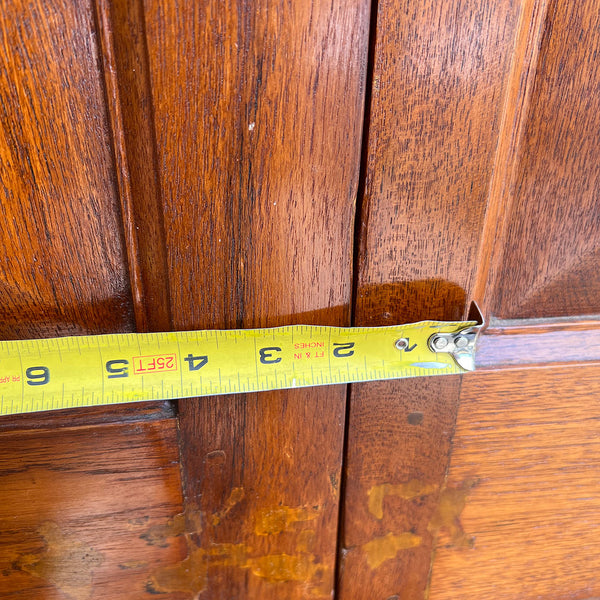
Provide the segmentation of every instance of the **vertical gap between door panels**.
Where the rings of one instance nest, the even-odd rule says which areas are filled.
[[[375,58],[378,6],[379,0],[371,0],[369,15],[368,50],[366,64],[365,93],[360,154],[360,163],[355,210],[353,247],[352,290],[350,305],[350,321],[352,326],[356,326],[356,306],[359,280],[360,264],[360,259],[363,253],[364,238],[363,233],[368,223],[368,206],[362,202],[365,195],[368,159],[373,76]],[[344,534],[344,520],[346,481],[346,471],[352,386],[347,385],[342,456],[338,510],[338,520],[335,565],[334,582],[334,598],[338,599],[343,556]]]

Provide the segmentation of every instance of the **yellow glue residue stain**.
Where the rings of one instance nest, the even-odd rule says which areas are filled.
[[[243,500],[245,494],[243,488],[239,487],[236,487],[232,489],[228,499],[225,504],[223,509],[211,515],[210,520],[212,525],[215,526],[219,525],[221,521],[237,504]]]
[[[461,548],[466,548],[473,547],[474,543],[474,538],[465,534],[460,518],[461,514],[465,507],[467,498],[470,491],[477,483],[477,480],[472,479],[464,481],[459,487],[446,487],[441,491],[438,505],[436,511],[432,517],[428,526],[428,530],[434,534],[446,533],[449,536],[451,545]]]
[[[248,569],[256,576],[270,583],[295,582],[305,582],[317,588],[326,569],[318,562],[313,554],[299,552],[295,554],[272,554],[261,556],[248,556],[253,550],[244,544],[215,544],[208,549],[191,546],[192,549],[184,560],[176,564],[161,568],[155,572],[148,583],[147,590],[153,593],[164,593],[181,592],[190,594],[190,597],[195,598],[207,587],[209,570],[216,567],[236,567],[244,570]]]
[[[273,554],[250,559],[246,566],[250,568],[253,574],[266,580],[272,583],[288,581],[310,581],[318,571],[322,569],[320,564],[314,562],[315,556],[308,554],[297,554],[293,555],[283,554]]]
[[[255,535],[263,537],[277,534],[290,530],[295,537],[295,550],[290,553],[285,552],[260,554],[245,544],[211,543],[202,547],[197,542],[195,534],[199,533],[202,514],[198,511],[189,511],[184,515],[177,515],[163,525],[150,527],[142,536],[149,544],[162,545],[167,543],[167,538],[183,535],[188,549],[187,556],[178,563],[160,568],[153,573],[147,583],[147,592],[159,594],[180,592],[196,600],[204,590],[210,587],[209,581],[213,568],[235,568],[249,571],[252,575],[272,584],[294,583],[302,585],[308,595],[312,597],[329,597],[331,593],[331,575],[329,567],[319,562],[312,550],[315,543],[316,533],[314,529],[304,529],[297,531],[292,527],[295,523],[312,521],[318,518],[321,510],[320,505],[296,507],[280,506],[260,510],[255,517]],[[245,496],[242,488],[234,488],[222,510],[208,517],[214,526]]]
[[[409,500],[421,496],[429,495],[438,489],[437,484],[428,484],[418,480],[414,479],[406,483],[398,484],[390,484],[386,483],[373,486],[368,493],[368,504],[369,512],[378,519],[383,519],[383,503],[386,496],[394,496]]]
[[[399,551],[419,546],[422,541],[421,537],[408,532],[403,533],[396,535],[390,532],[386,536],[375,538],[363,545],[363,549],[367,557],[368,566],[372,569],[376,569],[387,560],[394,558]]]
[[[315,506],[311,508],[303,507],[278,506],[273,508],[264,509],[257,514],[255,522],[255,531],[256,535],[262,536],[278,534],[289,529],[292,524],[299,522],[310,521],[318,518],[320,510],[320,506]]]

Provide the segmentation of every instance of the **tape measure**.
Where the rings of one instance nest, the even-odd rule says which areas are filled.
[[[474,368],[473,357],[476,334],[483,323],[477,321],[457,322],[424,321],[419,323],[385,327],[359,327],[349,328],[298,325],[275,328],[96,335],[0,342],[0,415],[129,402],[176,399],[181,398],[400,378],[459,373]]]

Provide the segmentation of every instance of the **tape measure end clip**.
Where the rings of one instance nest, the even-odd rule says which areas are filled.
[[[469,325],[468,327],[452,333],[438,333],[434,334],[429,338],[428,343],[430,350],[436,354],[443,353],[450,354],[458,365],[466,371],[475,371],[475,352],[477,339],[479,334],[485,327],[485,320],[477,303],[473,301],[469,311],[469,322],[475,322],[475,325]]]

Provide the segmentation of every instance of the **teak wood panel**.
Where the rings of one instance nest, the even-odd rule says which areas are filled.
[[[354,203],[358,181],[370,6],[367,1],[306,3],[209,1],[182,6],[156,1],[39,2],[9,1],[0,28],[2,60],[0,178],[3,184],[3,273],[2,336],[13,337],[121,330],[274,325],[297,322],[346,324],[351,308]],[[61,505],[46,493],[55,479],[25,480],[7,489],[13,505],[29,493],[43,498],[0,551],[9,563],[2,575],[28,597],[106,593],[140,598],[158,594],[178,600],[193,597],[329,597],[333,586],[340,489],[346,486],[338,589],[340,598],[422,598],[427,592],[433,546],[438,539],[431,591],[443,597],[463,585],[456,574],[469,569],[469,555],[485,563],[502,551],[494,509],[484,512],[496,492],[469,477],[469,453],[458,453],[445,480],[461,384],[467,408],[486,398],[478,379],[453,378],[354,386],[350,408],[345,482],[340,482],[346,389],[335,388],[180,401],[185,510],[180,505],[173,420],[164,405],[140,407],[140,423],[116,425],[101,422],[131,418],[131,410],[83,414],[10,420],[3,435],[33,461],[16,477],[51,470],[60,484],[115,484],[92,497],[92,506],[112,506],[123,494],[136,514],[143,511],[136,484],[113,477],[128,456],[143,466],[161,465],[149,488],[161,507],[157,525],[123,534],[121,515],[110,511],[98,517],[103,525],[95,535],[67,497],[62,506],[78,522],[40,520]],[[355,324],[383,324],[427,317],[460,318],[467,299],[476,296],[500,316],[544,316],[597,311],[597,225],[595,137],[597,15],[592,1],[446,2],[382,0],[372,6],[370,72],[358,234]],[[532,541],[540,574],[530,589],[550,594],[548,570],[572,554],[580,562],[578,583],[557,567],[560,594],[598,594],[587,578],[596,565],[572,547],[572,537],[550,553]],[[593,423],[582,418],[584,389],[563,370],[547,371],[549,379],[580,400],[571,416],[588,436],[581,443],[593,451]],[[571,468],[560,506],[566,521],[587,511],[566,513],[590,463],[581,462]],[[561,417],[556,392],[525,373],[520,390],[538,389],[531,416],[541,416],[546,397]],[[509,376],[490,378],[495,390],[485,406],[489,417],[508,391],[518,396]],[[114,534],[119,548],[144,551],[152,559],[131,559],[123,570],[106,547]],[[539,422],[540,447],[560,448],[566,439],[556,426]],[[63,576],[81,556],[65,553],[65,547],[80,549],[92,561],[71,580]],[[494,572],[487,581],[467,571],[462,580],[485,597]],[[470,446],[482,473],[492,464],[478,445]],[[594,366],[578,371],[584,384],[596,389]],[[515,490],[516,511],[532,496],[530,487]],[[514,536],[527,543],[524,519],[519,512]],[[515,576],[534,578],[522,554]],[[529,470],[540,480],[552,471],[540,462]],[[458,440],[470,436],[463,411],[459,419]],[[469,527],[491,544],[470,546]],[[146,440],[131,454],[124,438]],[[36,547],[15,558],[19,540]],[[9,453],[5,481],[19,457]],[[89,439],[97,439],[95,462],[90,456]],[[506,597],[523,592],[513,580]],[[504,416],[518,430],[520,414]],[[455,519],[464,508],[464,533]],[[547,455],[560,468],[562,453]],[[97,552],[112,559],[99,566]]]
[[[598,540],[600,521],[600,424],[598,417],[600,390],[599,366],[531,369],[492,373],[477,373],[464,377],[447,487],[452,491],[453,503],[448,505],[447,527],[441,531],[437,540],[429,599],[434,600],[453,599],[464,596],[505,600],[544,598],[569,598],[585,600],[600,596]]]
[[[110,116],[118,189],[121,205],[136,327],[138,331],[167,331],[172,329],[164,225],[160,191],[158,160],[153,115],[154,108],[150,85],[149,61],[146,40],[142,2],[125,0],[96,0],[97,29],[106,86],[107,107]]]
[[[488,3],[448,1],[444,2],[385,0],[378,3],[375,30],[366,155],[362,204],[356,306],[358,324],[412,322],[421,318],[461,318],[472,287],[483,220],[504,105],[504,98],[519,21],[520,5],[507,1]]]
[[[285,323],[348,324],[351,303],[354,215],[359,166],[368,35],[368,4],[367,0],[299,2],[206,2],[185,5],[146,0],[144,10],[166,240],[169,287],[173,326],[178,329],[274,326]],[[202,565],[202,576],[164,581],[157,591],[186,590],[201,597],[294,598],[331,597],[334,581],[346,387],[334,387],[181,401],[179,405],[183,472],[187,511],[197,516],[186,560],[173,570]]]
[[[598,159],[600,128],[600,64],[597,58],[600,48],[600,16],[597,3],[589,0],[578,0],[570,2],[550,2],[541,44],[533,88],[525,119],[524,132],[513,176],[513,187],[507,190],[502,201],[509,206],[505,237],[501,240],[495,267],[495,276],[488,285],[490,313],[502,318],[518,318],[572,316],[600,313],[600,204],[598,200],[600,189],[600,163]]]
[[[126,266],[119,199],[117,195],[109,125],[99,54],[95,36],[94,11],[91,2],[49,1],[3,2],[0,24],[0,213],[0,293],[0,335],[5,339],[132,330],[133,322],[129,280]]]
[[[380,325],[429,318],[461,319],[474,287],[488,195],[499,138],[503,133],[505,100],[512,78],[513,52],[529,7],[514,2],[405,2],[393,0],[378,2],[374,32],[369,113],[358,251],[355,325]],[[459,396],[460,378],[445,378],[431,382],[420,380],[353,386],[349,411],[339,590],[341,599],[396,598],[406,600],[425,596],[439,509],[446,501],[444,483]]]
[[[0,433],[0,597],[4,600],[96,600],[102,598],[140,600],[153,597],[151,593],[153,583],[162,576],[164,565],[183,559],[186,547],[182,535],[183,511],[175,418],[150,421],[42,429]]]

